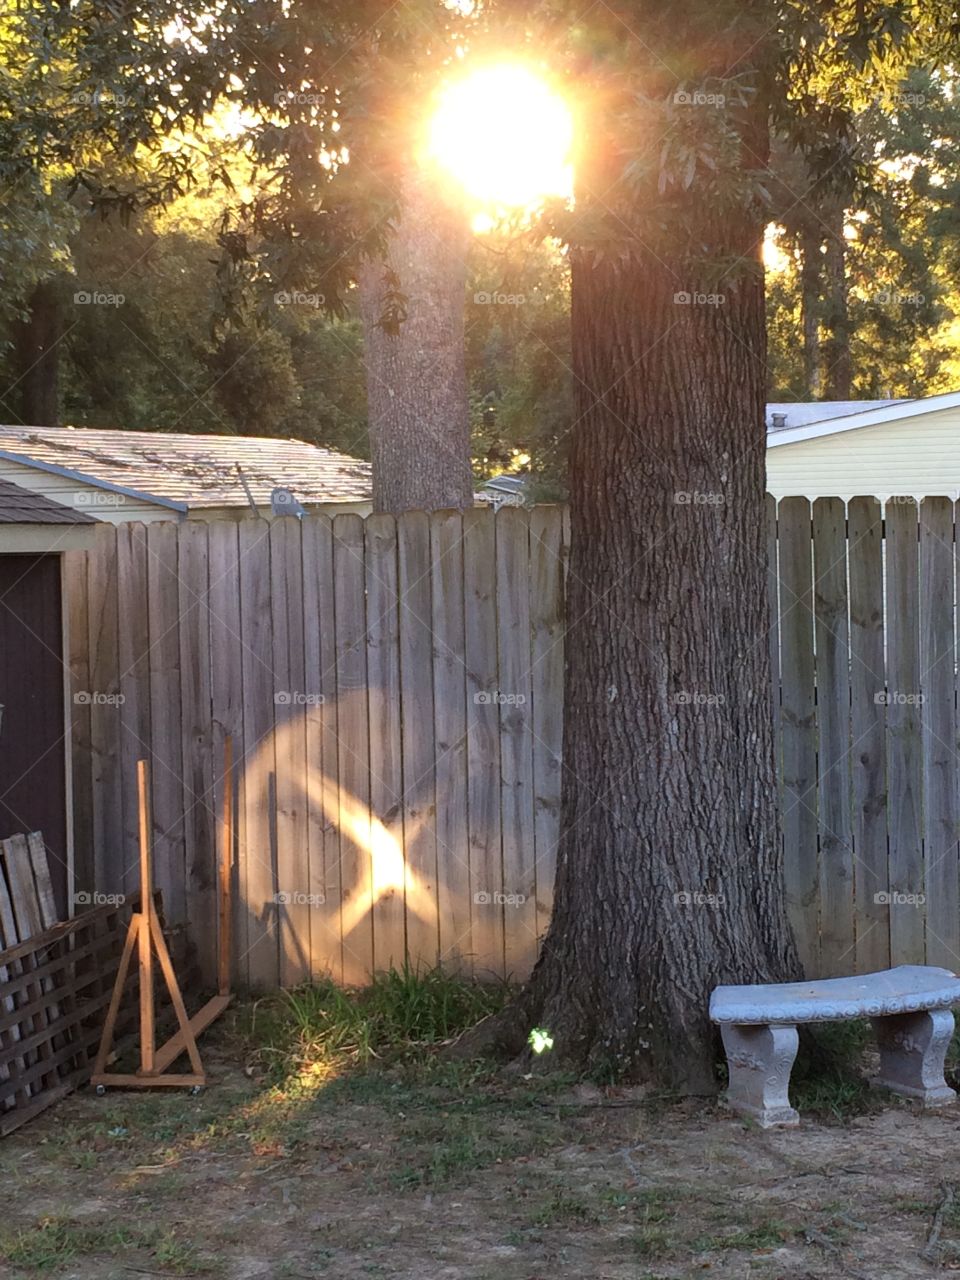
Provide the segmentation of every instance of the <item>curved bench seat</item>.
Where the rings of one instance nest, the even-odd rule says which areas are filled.
[[[873,1083],[932,1106],[955,1101],[956,1093],[944,1082],[944,1062],[955,1024],[950,1008],[960,1004],[960,978],[948,970],[931,966],[904,965],[872,974],[795,983],[717,987],[710,998],[710,1019],[720,1025],[729,1068],[727,1099],[733,1109],[756,1120],[762,1127],[799,1124],[799,1117],[788,1101],[789,1079],[798,1046],[797,1024],[871,1018],[879,1044],[881,1071]]]
[[[720,986],[715,989],[710,999],[710,1018],[717,1024],[790,1024],[881,1017],[924,1010],[942,1009],[960,1005],[960,979],[948,970],[931,966],[903,965],[889,970],[863,975],[784,984]]]

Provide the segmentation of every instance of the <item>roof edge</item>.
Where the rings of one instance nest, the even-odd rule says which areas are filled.
[[[960,408],[960,390],[933,396],[907,400],[891,401],[890,405],[794,427],[767,432],[767,447],[772,448],[881,424],[905,418],[910,418],[951,408]]]
[[[187,514],[189,510],[188,504],[147,492],[115,484],[83,472],[70,469],[11,451],[0,449],[0,458],[15,462],[30,468],[57,475],[63,478],[76,480],[91,487],[119,494],[146,503]]]

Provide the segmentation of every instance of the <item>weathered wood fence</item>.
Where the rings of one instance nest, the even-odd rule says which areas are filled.
[[[157,877],[170,917],[188,920],[205,964],[212,964],[215,921],[214,869],[224,738],[232,734],[237,760],[237,980],[267,986],[326,973],[352,983],[405,958],[518,977],[529,971],[551,909],[560,791],[563,584],[567,537],[563,510],[547,508],[384,517],[103,526],[94,552],[68,554],[77,888],[93,895],[133,891],[136,872],[136,758],[152,758]],[[954,507],[948,499],[891,502],[787,499],[770,508],[771,647],[788,896],[809,972],[829,973],[922,959],[960,969],[960,768],[958,764]]]
[[[237,979],[257,985],[289,984],[326,971],[349,983],[410,957],[486,973],[523,975],[531,966],[551,908],[560,784],[563,511],[547,507],[528,514],[515,510],[334,518],[102,527],[95,551],[73,554],[69,568],[77,882],[90,895],[132,891],[137,870],[135,759],[152,758],[156,878],[171,918],[188,920],[209,966],[215,926],[214,855],[225,735],[232,735],[237,760]]]

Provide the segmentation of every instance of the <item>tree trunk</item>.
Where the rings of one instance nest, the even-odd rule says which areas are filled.
[[[714,1092],[716,1053],[707,1004],[717,983],[779,981],[800,973],[785,913],[770,711],[765,490],[765,337],[762,275],[751,273],[725,284],[723,304],[676,303],[678,280],[689,280],[689,269],[659,253],[640,252],[624,265],[577,250],[572,254],[573,336],[577,428],[569,475],[572,534],[567,608],[563,818],[553,917],[534,976],[514,1011],[501,1047],[515,1048],[533,1025],[550,1030],[558,1062],[630,1079],[657,1079],[691,1094]],[[726,252],[760,261],[760,226],[727,238]],[[711,287],[703,281],[681,287],[707,295]]]
[[[827,235],[827,251],[823,258],[825,303],[824,321],[827,334],[822,346],[823,364],[823,395],[826,400],[849,400],[851,396],[852,372],[850,345],[850,330],[846,274],[846,241],[843,234],[845,212],[842,203],[826,214],[833,230]]]
[[[810,400],[817,400],[820,394],[820,297],[822,264],[820,249],[822,237],[818,228],[805,225],[801,233],[800,243],[801,263],[800,272],[801,294],[801,315],[803,338],[803,364],[805,393]]]
[[[385,260],[366,263],[360,274],[359,285],[365,349],[374,510],[396,513],[411,509],[467,508],[474,504],[464,340],[464,316],[468,228],[463,210],[443,204],[424,176],[406,184],[402,215]],[[405,313],[395,328],[384,318],[395,292],[402,294]]]
[[[18,324],[15,338],[17,379],[16,385],[19,415],[23,424],[53,427],[60,425],[59,406],[59,341],[61,334],[61,322],[58,287],[55,281],[43,281],[35,287],[28,303],[28,316]]]

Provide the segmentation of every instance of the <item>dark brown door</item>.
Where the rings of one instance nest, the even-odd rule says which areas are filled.
[[[0,839],[19,832],[41,831],[45,839],[60,919],[67,915],[67,834],[60,564],[57,555],[0,555],[0,703],[3,707],[0,722]]]

